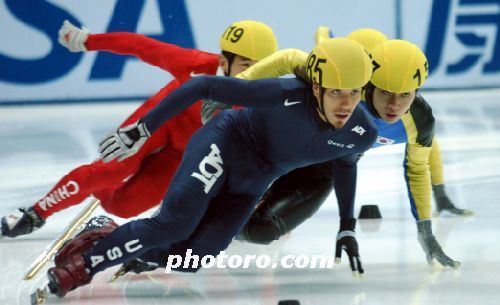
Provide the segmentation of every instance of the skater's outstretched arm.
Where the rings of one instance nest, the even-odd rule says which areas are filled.
[[[171,44],[159,41],[140,34],[125,32],[119,32],[96,34],[91,34],[87,28],[78,28],[66,20],[60,29],[59,34],[59,43],[73,52],[94,51],[105,51],[123,55],[132,55],[151,65],[156,66],[171,73],[177,79],[184,81],[191,77],[191,73],[202,74],[215,74],[215,68],[218,64],[218,57],[213,54],[193,49],[184,48]]]
[[[122,160],[136,153],[150,136],[154,132],[166,121],[200,99],[210,99],[233,105],[264,109],[269,109],[286,103],[288,99],[283,93],[283,89],[291,93],[295,93],[293,98],[296,98],[298,92],[303,95],[303,83],[297,80],[292,82],[278,79],[266,79],[249,81],[233,78],[210,76],[200,76],[190,80],[163,100],[142,119],[131,125],[121,128],[107,136],[100,144],[99,151],[103,160],[108,162],[116,158]]]

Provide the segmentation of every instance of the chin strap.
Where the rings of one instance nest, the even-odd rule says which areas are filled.
[[[365,87],[365,99],[369,112],[375,116],[376,118],[381,119],[381,117],[374,107],[373,102],[374,86],[370,81]]]
[[[228,73],[224,72],[225,76],[230,76],[231,72],[231,68],[233,63],[236,56],[236,54],[229,52],[225,51],[221,51],[222,55],[227,59],[228,65],[228,70],[227,72]]]
[[[326,121],[331,127],[332,128],[334,128],[332,123],[329,120],[324,110],[324,88],[322,87],[321,86],[319,90],[320,95],[319,93],[320,98],[318,106],[316,108],[324,117]]]

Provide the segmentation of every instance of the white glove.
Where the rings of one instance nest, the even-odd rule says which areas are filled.
[[[58,40],[60,44],[68,49],[72,52],[82,52],[87,51],[85,44],[90,32],[87,28],[83,27],[81,29],[77,27],[71,23],[67,20],[65,20],[62,26],[59,31]]]
[[[139,120],[135,123],[118,129],[117,131],[110,134],[101,141],[99,145],[99,152],[103,161],[107,163],[117,158],[121,161],[137,153],[150,136],[150,134],[145,124]]]
[[[434,259],[438,261],[442,266],[446,267],[448,266],[456,269],[460,267],[461,263],[452,259],[445,254],[432,232],[431,220],[422,220],[417,222],[418,236],[418,240],[424,251],[429,265],[433,263]]]

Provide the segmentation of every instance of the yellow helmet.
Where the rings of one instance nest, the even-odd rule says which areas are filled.
[[[347,36],[347,38],[351,39],[359,43],[369,52],[377,45],[389,39],[381,32],[377,30],[369,28],[362,28],[351,32]]]
[[[256,21],[246,20],[244,21],[234,22],[226,29],[220,38],[220,46],[221,50],[229,52],[257,61],[269,56],[277,50],[277,41],[271,28],[263,23]]]
[[[372,67],[371,60],[362,46],[358,43],[352,40],[345,38],[332,38],[324,40],[313,49],[307,60],[306,69],[309,79],[324,88],[349,89],[363,87],[370,79],[372,72]]]
[[[373,68],[373,74],[371,80],[372,84],[376,87],[390,92],[399,93],[409,92],[421,87],[424,83],[428,75],[428,64],[427,59],[423,52],[416,45],[404,40],[389,40],[380,44],[373,49],[371,53]]]
[[[315,33],[314,39],[315,41],[315,45],[317,45],[322,42],[326,39],[334,37],[333,36],[331,31],[328,27],[324,26],[319,26],[321,27],[318,27]]]

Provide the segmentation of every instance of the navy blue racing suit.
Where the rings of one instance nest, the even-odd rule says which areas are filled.
[[[310,86],[298,79],[266,79],[251,81],[222,77],[200,76],[189,81],[168,96],[142,119],[151,134],[163,123],[199,99],[210,99],[229,104],[248,107],[242,110],[226,110],[199,130],[192,136],[158,214],[151,218],[132,221],[119,227],[99,242],[83,256],[92,275],[109,267],[139,257],[150,256],[156,252],[165,254],[165,249],[171,249],[174,253],[189,245],[197,255],[216,255],[227,247],[249,218],[259,198],[276,178],[296,168],[331,160],[355,165],[360,154],[369,149],[376,139],[377,129],[362,107],[356,107],[351,117],[343,128],[337,130],[319,118]],[[345,186],[355,188],[356,166],[351,166],[352,172],[334,171],[340,180],[345,177]]]

